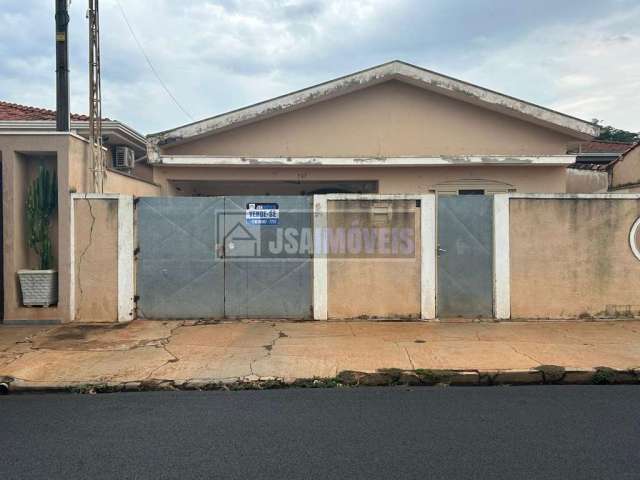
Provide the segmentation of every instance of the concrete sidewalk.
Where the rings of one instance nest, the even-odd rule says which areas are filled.
[[[215,384],[279,379],[284,382],[310,378],[339,379],[343,383],[366,383],[368,378],[360,373],[340,373],[345,371],[371,373],[384,369],[397,369],[392,379],[377,377],[379,383],[397,382],[401,371],[407,384],[418,375],[423,381],[428,373],[448,371],[461,372],[452,383],[522,383],[537,383],[562,380],[575,383],[589,383],[596,367],[605,366],[618,371],[618,380],[634,383],[640,378],[640,321],[623,320],[598,322],[464,323],[369,322],[241,322],[208,324],[186,321],[140,321],[119,325],[67,325],[52,327],[0,326],[0,377],[5,376],[12,389],[42,389],[94,385],[128,386],[135,390],[140,385],[161,384],[187,388]],[[542,364],[565,368],[546,370],[547,376],[538,369]]]

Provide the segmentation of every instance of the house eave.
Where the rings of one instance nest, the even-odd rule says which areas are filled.
[[[136,147],[141,150],[145,150],[147,141],[144,136],[132,128],[121,122],[113,120],[102,120],[102,127],[103,135],[114,135],[121,139],[122,143],[128,144]],[[41,120],[2,120],[0,123],[0,132],[6,132],[10,131],[23,133],[29,131],[47,133],[51,133],[55,132],[55,121]],[[88,136],[89,128],[89,122],[72,120],[70,126],[71,131],[82,136]]]
[[[476,166],[486,165],[497,166],[567,166],[575,163],[575,155],[527,156],[471,155],[449,156],[407,157],[241,157],[219,156],[185,155],[176,156],[161,156],[156,166],[179,167],[323,167],[413,167]]]

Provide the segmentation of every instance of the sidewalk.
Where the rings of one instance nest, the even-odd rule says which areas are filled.
[[[598,322],[476,323],[363,322],[243,322],[204,324],[188,321],[135,321],[129,324],[96,326],[74,324],[51,327],[0,326],[0,374],[14,391],[108,385],[113,389],[133,389],[158,387],[185,388],[211,388],[220,384],[274,382],[308,382],[299,379],[319,378],[347,384],[432,383],[469,384],[498,383],[592,383],[595,367],[606,366],[619,372],[601,371],[596,380],[635,383],[640,377],[640,321],[623,320]],[[380,369],[396,369],[382,374]]]

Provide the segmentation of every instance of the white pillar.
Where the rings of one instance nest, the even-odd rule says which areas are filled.
[[[314,249],[313,264],[313,314],[315,320],[328,320],[328,264],[326,244],[327,220],[327,208],[328,202],[326,196],[322,195],[313,195],[313,202]]]
[[[125,322],[133,320],[135,307],[134,300],[134,223],[133,200],[132,196],[118,195],[118,234],[117,238],[118,252],[117,256],[118,274],[118,322]]]
[[[434,193],[427,195],[422,195],[420,199],[421,211],[420,233],[421,243],[421,319],[436,319],[436,313],[436,225],[436,198]]]
[[[496,319],[509,319],[511,315],[510,308],[510,260],[509,227],[509,194],[494,194],[494,307]]]

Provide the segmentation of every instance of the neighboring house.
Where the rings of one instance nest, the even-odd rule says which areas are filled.
[[[603,193],[608,191],[609,185],[608,165],[615,160],[632,146],[632,143],[593,140],[593,141],[581,143],[576,146],[569,149],[568,153],[576,155],[576,163],[568,167],[567,174],[567,193]]]
[[[581,143],[574,148],[570,148],[567,153],[576,154],[576,164],[583,165],[606,165],[617,159],[620,155],[626,152],[634,143],[593,140],[593,141]]]
[[[151,180],[152,174],[146,163],[146,141],[143,135],[121,122],[105,118],[102,122],[102,129],[103,145],[109,152],[108,157],[110,161],[108,168],[113,168],[125,173]],[[55,111],[12,103],[0,101],[0,132],[13,132],[17,133],[26,131],[41,132],[48,132],[55,131]],[[89,116],[71,113],[71,130],[84,138],[89,138]],[[120,154],[123,158],[127,147],[135,160],[133,165],[122,162],[116,162],[116,156]]]
[[[149,136],[148,159],[154,170],[154,181],[160,185],[163,195],[298,194],[341,192],[390,193],[419,193],[424,192],[486,194],[511,191],[561,193],[567,191],[567,167],[576,162],[577,153],[567,154],[569,147],[579,142],[590,141],[600,133],[598,125],[399,61],[394,61],[247,107]]]
[[[610,164],[608,168],[610,180],[610,190],[616,193],[640,193],[640,141],[626,150],[620,157]]]
[[[71,309],[71,250],[72,244],[71,193],[95,192],[94,187],[91,150],[88,140],[88,117],[80,115],[71,115],[71,132],[58,132],[55,128],[55,112],[0,101],[0,153],[3,208],[0,217],[3,235],[2,279],[4,300],[4,321],[20,320],[45,321],[69,319]],[[57,174],[58,186],[58,215],[53,219],[54,268],[58,270],[59,301],[56,306],[49,308],[27,308],[22,305],[16,274],[21,269],[35,268],[37,264],[34,252],[27,247],[25,221],[26,215],[25,208],[28,188],[41,166]],[[123,193],[133,195],[157,195],[158,187],[149,180],[153,173],[143,160],[136,163],[131,172],[115,169],[108,165],[103,179],[104,193]],[[120,122],[104,119],[103,130],[105,149],[104,154],[121,146],[129,147],[139,158],[144,157],[145,139],[138,133]],[[96,281],[103,281],[105,276],[116,270],[115,265],[106,265]]]
[[[640,166],[637,161],[632,160],[635,154],[634,143],[594,141],[581,144],[569,151],[576,154],[576,163],[568,167],[567,174],[567,193],[605,193],[609,191],[631,192],[640,190]]]

